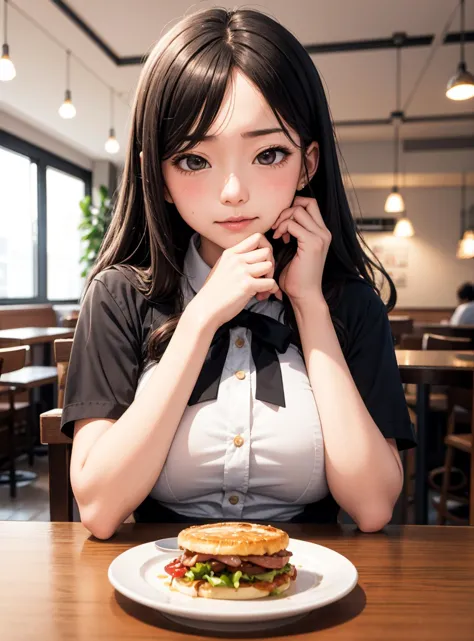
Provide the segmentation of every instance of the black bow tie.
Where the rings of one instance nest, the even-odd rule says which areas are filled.
[[[250,329],[252,334],[251,350],[257,373],[256,399],[286,408],[281,371],[276,349],[279,353],[285,353],[292,340],[293,330],[283,324],[267,316],[244,309],[235,317],[220,327],[214,337],[197,381],[187,405],[192,405],[205,401],[213,400],[217,398],[220,381],[230,342],[230,329],[240,326]]]

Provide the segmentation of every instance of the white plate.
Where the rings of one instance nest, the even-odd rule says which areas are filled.
[[[358,580],[358,573],[353,564],[343,556],[328,548],[296,539],[291,539],[287,548],[294,553],[291,561],[297,568],[298,574],[288,591],[281,596],[242,601],[218,600],[191,597],[171,590],[163,567],[177,555],[158,551],[153,542],[131,548],[116,558],[109,567],[108,578],[117,591],[136,602],[158,610],[167,617],[193,627],[225,631],[231,623],[234,630],[251,630],[264,629],[269,626],[282,625],[305,614],[342,598],[354,588]]]

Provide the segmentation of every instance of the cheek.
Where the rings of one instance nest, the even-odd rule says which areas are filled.
[[[206,190],[201,182],[186,176],[175,175],[169,178],[167,184],[175,205],[183,218],[198,216],[200,211],[206,206]]]
[[[295,196],[295,191],[298,175],[295,171],[286,171],[282,169],[276,169],[267,171],[263,182],[260,184],[265,188],[260,192],[266,201],[268,210],[274,212],[279,209],[278,214],[282,210],[290,206]]]

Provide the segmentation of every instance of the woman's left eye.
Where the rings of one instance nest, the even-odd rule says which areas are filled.
[[[260,161],[258,164],[269,166],[275,165],[279,165],[285,162],[285,161],[291,153],[288,149],[281,147],[277,147],[268,149],[260,153],[256,158]]]

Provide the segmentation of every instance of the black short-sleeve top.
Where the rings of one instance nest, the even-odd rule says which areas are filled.
[[[166,321],[170,311],[166,306],[153,303],[138,291],[135,278],[126,267],[108,268],[92,281],[82,304],[69,365],[61,430],[72,437],[75,421],[84,418],[119,418],[133,401],[144,372],[151,365],[147,360],[147,345],[151,332]],[[373,419],[385,437],[395,439],[399,449],[412,447],[415,441],[394,352],[392,335],[384,304],[370,286],[360,279],[352,279],[345,284],[335,315],[345,327],[346,335],[344,354],[354,381]],[[211,496],[209,491],[201,502],[194,496],[184,498],[162,492],[163,483],[158,478],[156,487],[135,514],[137,520],[189,521],[198,518],[206,520],[217,517],[212,501],[227,505],[223,518],[233,519],[235,510],[242,509],[249,486],[248,473],[245,487],[226,490]],[[306,492],[301,502],[293,501],[290,493],[285,503],[280,504],[275,496],[268,496],[268,502],[258,506],[259,498],[252,497],[257,510],[249,515],[236,511],[235,517],[258,519],[253,515],[261,513],[266,520],[288,520],[320,522],[335,522],[338,508],[322,478],[317,483],[312,469],[313,492]],[[225,452],[227,458],[226,479],[231,478],[232,457],[243,456],[244,446]],[[285,488],[294,481],[295,472],[291,472],[285,482]],[[314,462],[324,468],[324,460],[319,456]],[[255,456],[250,449],[248,467]],[[314,424],[315,433],[320,435],[320,426]],[[322,450],[322,441],[315,439],[315,443]],[[273,486],[279,480],[272,479]]]

